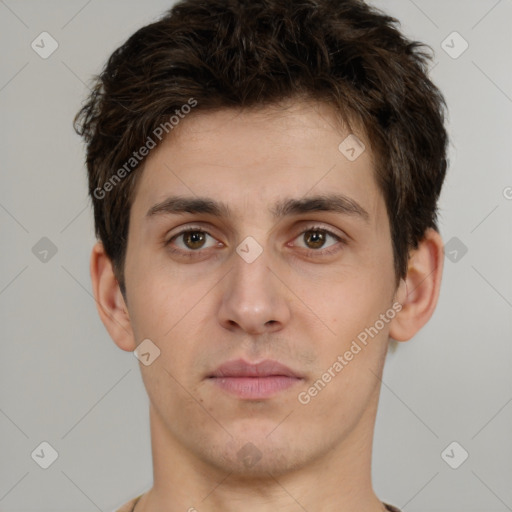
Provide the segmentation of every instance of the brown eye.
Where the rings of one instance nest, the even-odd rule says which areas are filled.
[[[321,230],[309,230],[304,233],[304,240],[308,248],[316,249],[321,248],[325,244],[326,238],[326,233]]]
[[[329,230],[319,226],[313,226],[308,229],[303,231],[296,238],[295,246],[300,248],[310,256],[325,256],[335,254],[343,247],[346,245],[345,239]]]
[[[190,249],[197,249],[201,248],[204,244],[206,239],[205,233],[201,231],[190,231],[182,234],[184,245]]]
[[[179,251],[186,253],[198,252],[202,249],[207,249],[214,246],[218,243],[215,238],[205,231],[194,228],[184,230],[178,233],[169,240],[166,245],[175,247]],[[209,237],[211,240],[207,241]]]

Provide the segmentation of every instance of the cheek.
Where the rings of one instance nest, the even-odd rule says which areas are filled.
[[[329,380],[325,390],[321,392],[323,398],[318,401],[318,406],[322,408],[340,400],[344,401],[344,406],[340,408],[340,414],[359,409],[359,405],[367,402],[378,384],[377,374],[379,375],[387,353],[389,327],[394,313],[390,304],[386,299],[391,294],[388,284],[373,278],[372,285],[362,284],[359,279],[348,279],[344,282],[333,283],[321,297],[319,316],[329,320],[328,327],[320,339],[322,344],[317,347],[318,363],[316,379],[327,373],[325,380]]]
[[[390,279],[382,279],[388,272],[369,272],[364,269],[351,269],[337,275],[331,274],[321,281],[317,281],[314,287],[310,287],[302,292],[307,299],[307,303],[329,330],[326,330],[326,335],[332,334],[333,339],[339,339],[342,343],[348,339],[355,337],[366,328],[371,326],[379,319],[379,315],[387,310],[391,305],[389,301],[393,290]]]
[[[157,343],[171,336],[173,332],[194,306],[197,301],[196,295],[201,291],[191,286],[184,287],[180,275],[171,275],[167,269],[157,262],[146,260],[141,256],[136,265],[127,266],[126,278],[128,299],[128,306],[132,327],[137,337],[154,339]]]

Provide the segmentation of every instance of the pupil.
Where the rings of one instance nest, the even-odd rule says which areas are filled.
[[[201,246],[204,241],[204,233],[198,232],[191,232],[187,234],[187,240],[190,241],[190,244],[186,244],[193,246],[190,248],[196,248]]]
[[[320,247],[324,244],[325,240],[325,235],[323,232],[317,231],[308,231],[309,235],[307,237],[307,244],[312,246],[316,248]]]

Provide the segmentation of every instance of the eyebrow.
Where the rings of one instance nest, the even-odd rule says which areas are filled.
[[[278,201],[270,210],[275,220],[288,216],[322,211],[331,212],[358,217],[368,223],[370,217],[367,211],[356,201],[342,194],[328,194],[296,199],[291,198]],[[149,218],[163,214],[181,214],[186,213],[201,214],[208,214],[220,218],[230,219],[236,217],[229,205],[206,197],[194,197],[170,196],[150,208],[145,216]]]

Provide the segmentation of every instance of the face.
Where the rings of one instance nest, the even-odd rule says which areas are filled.
[[[367,149],[352,162],[337,148],[350,133],[340,128],[328,106],[299,103],[282,110],[269,108],[244,112],[228,110],[192,115],[182,121],[167,140],[150,154],[139,181],[131,211],[125,274],[128,312],[136,343],[149,338],[162,352],[151,365],[140,368],[155,416],[166,431],[166,441],[205,464],[242,475],[279,474],[345,450],[349,439],[371,439],[378,392],[378,379],[385,357],[395,289],[392,245],[384,200],[376,185],[369,142],[358,132]]]

